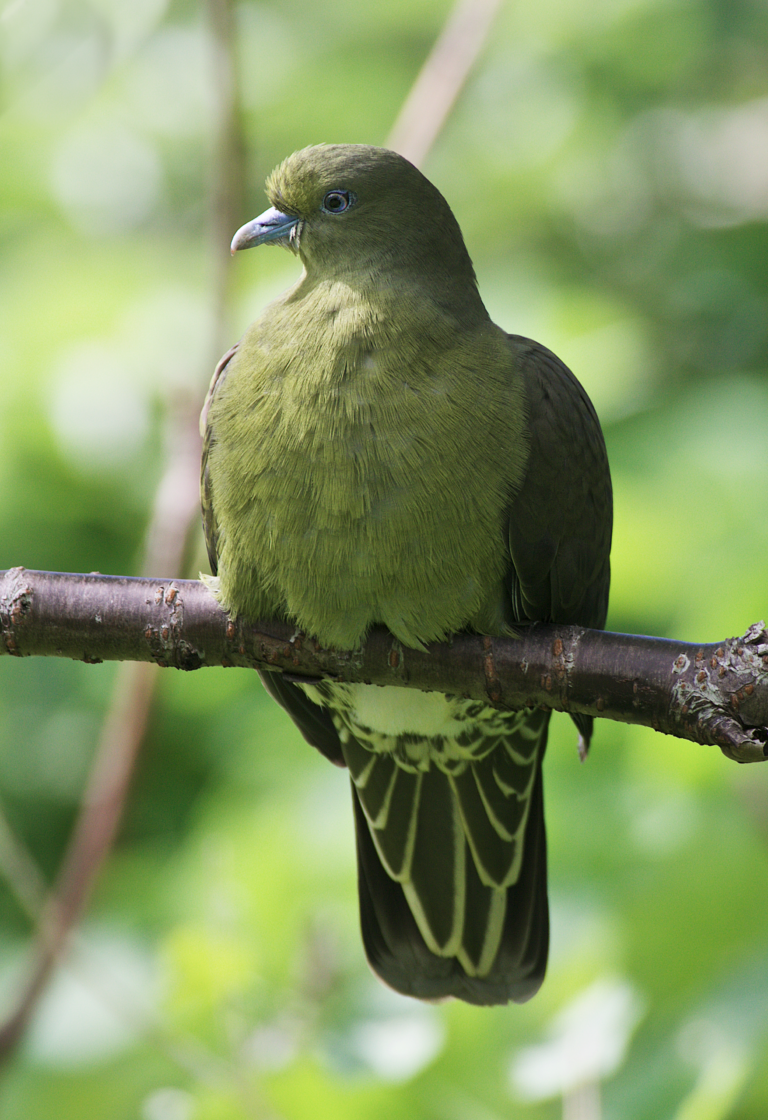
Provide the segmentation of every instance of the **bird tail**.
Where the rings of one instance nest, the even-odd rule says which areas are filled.
[[[392,755],[374,754],[349,737],[342,748],[351,775],[356,826],[361,927],[369,963],[382,980],[401,993],[427,1000],[453,996],[480,1005],[525,1001],[535,994],[544,979],[548,947],[548,916],[542,762],[547,736],[549,712],[521,714],[509,735],[484,757],[450,771],[433,764],[426,770],[405,769]]]

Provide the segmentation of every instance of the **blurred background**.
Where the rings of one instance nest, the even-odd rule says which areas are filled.
[[[191,675],[158,670],[123,820],[69,953],[38,1000],[23,995],[34,963],[33,920],[64,859],[107,714],[131,683],[117,666],[0,658],[0,1022],[22,1009],[29,1023],[0,1073],[0,1115],[6,1120],[290,1120],[391,1119],[765,1120],[768,1106],[768,769],[736,766],[711,749],[601,720],[587,765],[578,765],[574,727],[555,716],[545,770],[553,932],[549,978],[532,1003],[500,1009],[421,1005],[386,991],[367,970],[358,931],[354,848],[347,778],[314,752],[246,671],[213,669]],[[383,143],[451,11],[443,0],[240,3],[233,7],[173,0],[8,0],[0,8],[0,386],[0,566],[131,574],[167,558],[161,577],[206,570],[196,521],[183,560],[154,550],[169,508],[161,501],[216,358],[298,270],[290,255],[266,248],[228,260],[230,234],[266,207],[263,178],[290,151],[315,141]],[[555,349],[585,384],[603,421],[615,483],[616,517],[610,628],[708,642],[739,633],[768,613],[768,13],[758,0],[519,0],[501,5],[452,111],[422,163],[462,225],[487,306],[498,323]]]

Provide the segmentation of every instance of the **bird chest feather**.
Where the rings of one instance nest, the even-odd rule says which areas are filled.
[[[244,338],[213,401],[209,420],[213,434],[210,463],[220,535],[220,570],[224,600],[241,613],[286,612],[319,637],[335,645],[356,645],[373,622],[383,622],[410,645],[436,639],[467,624],[496,590],[508,562],[504,541],[504,512],[522,474],[525,457],[522,392],[501,333],[489,325],[471,335],[424,297],[411,318],[394,329],[386,298],[370,299],[336,282],[301,294],[301,286],[271,306]]]

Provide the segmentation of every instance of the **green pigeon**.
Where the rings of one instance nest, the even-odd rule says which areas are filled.
[[[530,339],[505,333],[489,319],[459,227],[444,197],[410,162],[390,150],[358,145],[317,145],[290,155],[266,181],[270,208],[236,232],[232,250],[277,243],[299,257],[304,269],[296,284],[267,307],[217,366],[203,413],[202,514],[217,598],[229,612],[252,619],[283,618],[328,648],[357,650],[373,625],[384,625],[401,645],[418,649],[462,631],[509,637],[534,620],[603,628],[607,611],[612,504],[609,468],[598,418],[582,386],[554,354]],[[452,996],[481,1006],[526,1000],[540,987],[546,967],[549,931],[542,776],[549,712],[503,712],[483,702],[417,690],[325,681],[305,684],[266,672],[263,683],[313,746],[350,773],[356,826],[361,927],[369,963],[382,980],[403,994],[430,1000]],[[591,720],[576,717],[584,751],[591,735]]]

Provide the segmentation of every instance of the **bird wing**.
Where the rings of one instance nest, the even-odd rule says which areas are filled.
[[[338,733],[328,709],[312,701],[304,691],[282,674],[277,672],[260,672],[260,677],[267,692],[291,717],[307,741],[334,764],[342,767],[346,766]]]
[[[511,564],[509,573],[514,621],[547,621],[601,628],[605,625],[610,577],[609,557],[612,525],[612,493],[606,450],[598,418],[586,393],[571,371],[550,351],[525,337],[508,335],[509,345],[525,383],[528,410],[529,456],[525,478],[509,509],[508,533]]]
[[[219,528],[214,505],[212,484],[209,471],[209,458],[212,445],[215,440],[215,431],[208,421],[209,410],[215,395],[225,380],[229,364],[239,347],[239,342],[231,347],[219,361],[214,371],[200,417],[200,430],[203,441],[201,464],[201,505],[204,537],[212,574],[216,576],[218,568],[218,554]]]
[[[508,533],[510,556],[509,585],[514,622],[541,621],[574,624],[601,629],[605,625],[608,603],[612,525],[612,488],[604,438],[593,404],[572,372],[550,350],[523,336],[507,335],[516,366],[524,377],[528,409],[529,455],[526,474],[509,510]],[[579,750],[583,758],[588,750],[594,722],[592,717],[575,713],[571,717],[580,734]]]

